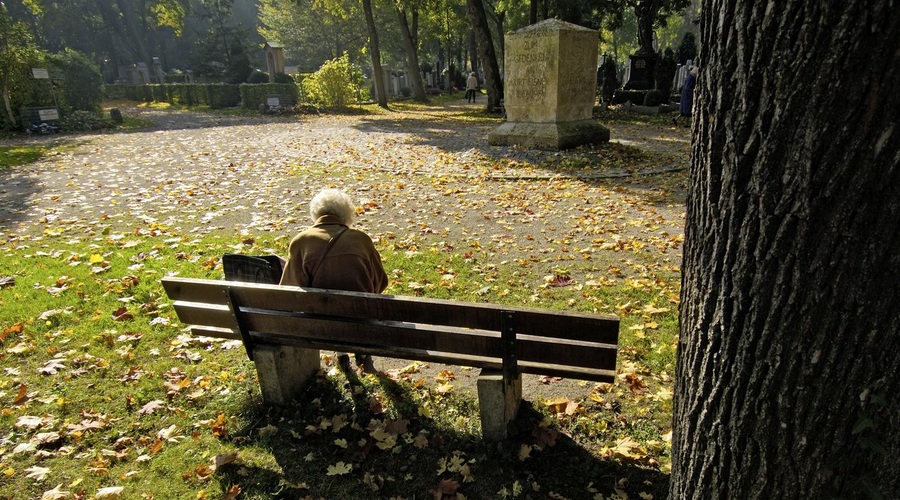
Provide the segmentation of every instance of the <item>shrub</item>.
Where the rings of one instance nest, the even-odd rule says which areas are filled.
[[[667,48],[662,56],[659,58],[655,68],[654,75],[656,84],[656,88],[662,94],[664,99],[668,101],[668,97],[671,93],[674,78],[677,72],[677,65],[674,53],[670,48]]]
[[[83,54],[67,47],[63,52],[50,56],[50,63],[61,71],[63,76],[62,85],[63,92],[60,107],[70,110],[95,112],[100,109],[103,97],[103,79],[99,68]]]
[[[294,79],[289,75],[282,73],[276,73],[274,76],[273,83],[284,84],[291,84],[295,83]]]
[[[258,84],[269,83],[269,75],[262,71],[258,70],[254,70],[247,80],[247,83],[254,84]]]
[[[359,88],[362,75],[350,65],[346,52],[343,56],[325,62],[319,70],[303,80],[303,88],[305,95],[310,102],[319,106],[331,108],[343,108],[355,101]]]
[[[87,111],[79,110],[70,113],[62,119],[62,126],[64,130],[74,132],[81,132],[97,130],[112,127],[111,121],[102,117],[99,113]]]
[[[612,101],[613,95],[620,84],[617,78],[617,71],[615,62],[609,57],[607,57],[600,69],[601,69],[601,77],[599,82],[601,95],[604,101],[608,103]]]
[[[410,97],[411,95],[411,89],[408,87],[402,87],[400,90],[401,95],[404,97]]]
[[[691,32],[686,32],[678,49],[677,58],[678,64],[686,64],[686,61],[695,59],[697,55],[697,47],[695,35]]]
[[[639,90],[629,90],[617,89],[614,93],[612,101],[612,104],[621,104],[630,101],[635,104],[641,104],[644,102],[647,91]]]
[[[279,96],[282,106],[291,106],[297,102],[297,86],[294,84],[244,84],[240,85],[240,98],[243,109],[257,109],[261,103],[265,103],[268,96],[275,95]]]
[[[647,92],[644,98],[643,105],[648,106],[655,107],[660,105],[667,101],[666,96],[659,90],[655,89]]]

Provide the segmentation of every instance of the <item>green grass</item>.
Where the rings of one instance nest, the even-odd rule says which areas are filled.
[[[37,161],[51,150],[52,146],[29,146],[24,145],[20,146],[0,146],[0,170],[4,170],[10,168],[27,164]]]
[[[11,429],[0,452],[0,498],[36,497],[60,483],[68,491],[92,494],[102,487],[125,486],[125,498],[137,498],[140,491],[153,491],[158,498],[219,497],[233,484],[240,484],[246,498],[268,498],[280,491],[289,497],[308,492],[328,498],[375,498],[384,494],[416,499],[443,480],[458,481],[469,498],[494,498],[501,488],[532,482],[564,494],[571,466],[559,477],[548,472],[572,453],[596,453],[575,477],[589,477],[619,461],[665,462],[666,400],[655,400],[650,392],[637,399],[627,384],[618,384],[581,403],[582,414],[559,419],[539,400],[523,419],[520,438],[498,449],[480,442],[476,403],[466,395],[444,394],[436,383],[363,377],[356,393],[344,386],[342,375],[327,372],[303,399],[306,405],[274,410],[261,404],[253,367],[238,344],[200,341],[184,335],[158,282],[166,273],[221,279],[219,255],[240,245],[237,236],[209,236],[196,240],[158,227],[127,234],[97,226],[85,236],[72,228],[48,226],[43,236],[7,239],[2,246],[0,312],[5,376],[0,383],[0,428]],[[409,250],[382,244],[385,265],[392,273],[391,293],[593,311],[597,301],[613,304],[653,302],[661,291],[635,288],[623,283],[578,289],[540,289],[536,294],[525,286],[513,286],[525,278],[508,269],[476,265],[459,253]],[[674,320],[670,311],[654,332],[637,338],[627,327],[645,321],[641,314],[624,315],[621,362],[640,366],[651,392],[664,384],[646,375],[661,366],[671,371],[671,354],[658,355],[651,345],[674,347]],[[390,448],[373,447],[371,421],[407,426]],[[287,240],[256,240],[244,253],[284,252]],[[475,482],[465,483],[459,468],[436,474],[442,460],[468,463]],[[212,474],[206,467],[235,453],[241,464],[229,463]],[[345,414],[349,424],[337,433],[322,425]],[[352,471],[336,477],[324,474],[339,462],[352,465]],[[637,448],[616,448],[618,441],[631,435]],[[650,474],[654,487],[637,483],[638,489],[654,491],[661,479]],[[563,442],[549,447],[545,433],[557,434]],[[519,461],[521,447],[532,447],[531,458]],[[42,482],[26,476],[40,472],[49,469]],[[368,485],[383,484],[377,493]],[[603,452],[616,460],[602,460]]]
[[[131,225],[127,231],[100,223],[43,223],[26,234],[6,233],[0,241],[0,370],[0,498],[37,498],[58,485],[73,498],[94,496],[103,487],[124,487],[123,498],[141,498],[147,492],[158,498],[220,498],[236,484],[243,498],[428,498],[440,485],[474,498],[611,497],[617,484],[634,499],[642,492],[663,499],[667,487],[668,447],[677,327],[678,271],[658,262],[653,248],[634,245],[609,248],[588,258],[559,261],[548,268],[528,261],[498,261],[491,243],[457,242],[457,248],[423,237],[396,238],[381,234],[377,243],[392,282],[386,293],[618,315],[621,319],[618,379],[613,385],[585,384],[591,395],[573,402],[577,410],[568,415],[554,401],[531,400],[524,408],[513,439],[499,445],[481,442],[477,406],[472,397],[436,380],[421,380],[412,362],[408,374],[394,378],[365,376],[348,385],[346,377],[331,370],[330,353],[323,353],[323,372],[299,403],[282,409],[262,405],[254,367],[239,344],[196,339],[186,335],[158,281],[166,275],[220,279],[223,252],[286,254],[287,236],[212,234],[197,238],[157,225]],[[3,168],[14,168],[54,152],[51,146],[2,149]],[[633,151],[613,152],[629,162]],[[334,178],[347,173],[328,167]]]

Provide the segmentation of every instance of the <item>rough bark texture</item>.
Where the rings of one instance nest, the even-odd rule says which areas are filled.
[[[493,111],[499,108],[503,93],[499,67],[489,27],[482,0],[467,0],[467,11],[475,33],[479,58],[484,72],[484,83],[488,96],[487,111]]]
[[[387,98],[383,73],[380,57],[380,46],[372,8],[372,0],[362,0],[369,38],[368,43],[373,69],[373,76],[375,85],[377,102],[380,107],[387,108]]]
[[[417,38],[417,32],[411,31],[408,20],[406,11],[398,7],[397,11],[399,23],[404,42],[404,48],[406,52],[407,80],[410,87],[413,99],[419,102],[426,102],[427,98],[422,80],[420,66],[418,57]]]
[[[900,91],[900,20],[893,0],[833,2],[713,0],[702,8],[700,74],[694,108],[691,180],[687,212],[679,353],[675,396],[671,498],[866,498],[874,490],[889,498],[900,498],[900,402]]]

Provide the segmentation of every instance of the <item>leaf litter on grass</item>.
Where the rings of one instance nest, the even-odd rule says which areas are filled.
[[[153,464],[171,468],[169,456],[186,453],[195,442],[213,456],[234,453],[242,460],[213,466],[203,459],[178,472],[186,489],[201,494],[257,491],[242,473],[219,475],[231,468],[270,467],[271,455],[240,447],[247,437],[224,430],[241,420],[242,404],[257,404],[238,393],[256,390],[251,368],[232,344],[198,342],[179,336],[171,309],[161,297],[157,279],[167,273],[219,277],[218,256],[226,250],[283,252],[291,236],[307,224],[307,201],[319,187],[337,185],[361,198],[358,225],[373,235],[391,268],[391,292],[457,297],[621,314],[623,321],[620,376],[612,387],[547,380],[545,385],[567,392],[536,406],[546,416],[532,422],[523,442],[502,460],[523,464],[538,463],[559,446],[557,433],[596,456],[650,468],[665,466],[666,410],[670,408],[671,366],[682,232],[684,175],[675,171],[651,177],[616,177],[621,173],[663,170],[686,157],[686,151],[645,153],[630,144],[553,155],[509,149],[499,154],[483,145],[452,149],[464,140],[404,126],[403,132],[368,130],[363,141],[353,127],[378,127],[377,118],[329,117],[316,123],[280,124],[280,129],[245,126],[98,137],[27,167],[45,183],[22,218],[6,222],[0,251],[13,259],[2,270],[1,307],[42,290],[41,307],[3,324],[3,357],[25,363],[10,373],[13,385],[1,387],[4,420],[39,419],[36,428],[23,427],[3,439],[21,453],[0,455],[6,477],[62,485],[47,491],[99,494],[137,477],[158,474]],[[519,479],[506,483],[484,465],[484,449],[463,456],[444,449],[473,440],[469,433],[438,434],[427,420],[447,411],[449,429],[474,423],[442,400],[458,397],[454,388],[467,380],[442,367],[428,381],[411,373],[398,381],[431,394],[410,416],[427,419],[409,432],[395,434],[376,423],[374,435],[331,437],[330,446],[316,446],[308,454],[334,477],[352,477],[369,491],[424,480],[429,490],[453,499],[479,491],[519,493],[526,487],[547,493],[554,481],[527,467],[518,470]],[[434,451],[441,478],[416,478],[416,466],[381,472],[372,457],[392,457],[395,450]],[[397,272],[399,263],[436,254],[437,277],[427,282],[413,269]],[[373,397],[367,411],[382,413],[390,397]],[[298,482],[276,473],[272,483],[291,490]],[[120,385],[112,401],[105,398],[107,378]],[[280,437],[282,425],[265,417],[263,427]],[[42,267],[74,271],[41,277],[37,270]],[[310,424],[300,424],[291,431],[305,441]],[[616,483],[596,490],[607,496],[624,487]],[[89,452],[106,439],[109,454]],[[322,416],[333,422],[348,406]],[[53,482],[55,467],[59,469],[69,480]],[[23,460],[31,446],[35,461]],[[585,483],[580,494],[593,495]]]

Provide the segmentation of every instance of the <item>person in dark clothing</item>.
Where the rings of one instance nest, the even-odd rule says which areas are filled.
[[[690,123],[690,119],[692,115],[693,97],[698,71],[698,67],[694,65],[689,72],[685,80],[682,90],[679,109],[679,116],[674,118],[673,119],[673,124],[678,127],[680,119],[684,117],[688,118],[688,126]]]

